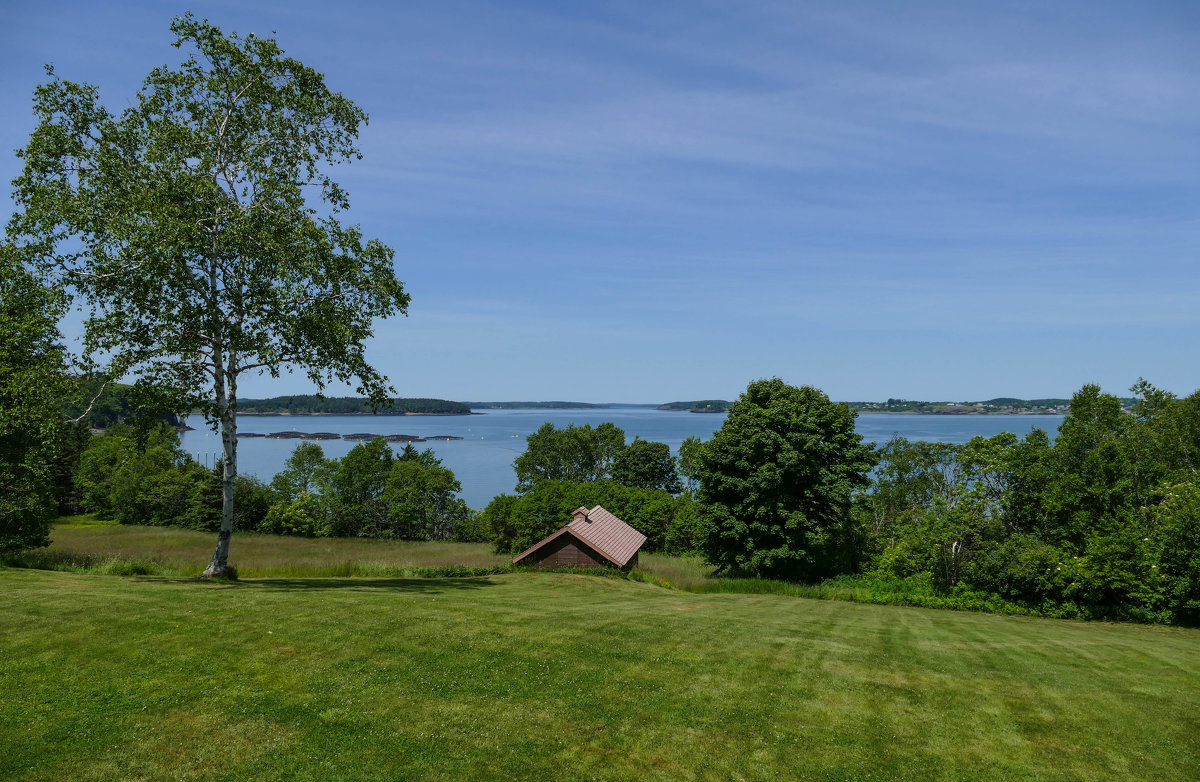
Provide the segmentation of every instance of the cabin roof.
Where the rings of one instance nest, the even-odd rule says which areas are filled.
[[[583,507],[575,512],[575,517],[571,522],[512,559],[516,563],[551,542],[566,534],[575,537],[618,567],[624,567],[638,551],[647,537],[602,507],[598,505],[588,511]]]

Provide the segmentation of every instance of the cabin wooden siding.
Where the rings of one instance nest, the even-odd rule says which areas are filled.
[[[526,562],[537,567],[549,568],[572,567],[596,567],[605,566],[610,564],[604,557],[572,536],[564,535],[540,549],[527,558]]]

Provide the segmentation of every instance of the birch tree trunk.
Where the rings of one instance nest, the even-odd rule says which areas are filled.
[[[223,453],[222,488],[222,516],[218,540],[212,559],[201,576],[207,578],[225,576],[229,568],[228,557],[233,524],[234,492],[237,470],[236,376],[230,377],[227,390],[222,383],[218,385],[218,403]]]

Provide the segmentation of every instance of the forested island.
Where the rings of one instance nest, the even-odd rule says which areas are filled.
[[[612,406],[607,404],[590,403],[563,401],[510,401],[508,402],[467,402],[461,403],[472,409],[603,409]]]
[[[726,400],[700,400],[696,401],[681,401],[671,402],[660,405],[655,409],[669,411],[684,411],[696,413],[720,413],[727,412],[731,403]]]
[[[1000,397],[983,401],[947,402],[934,402],[891,398],[881,402],[853,401],[845,403],[854,411],[864,413],[900,413],[946,415],[1011,415],[1034,414],[1065,414],[1071,401],[1065,398],[1027,399]],[[728,411],[732,402],[725,400],[672,401],[659,406],[655,409],[667,411],[686,411],[696,413],[723,413]],[[1126,409],[1130,408],[1137,400],[1122,397],[1121,402]]]
[[[949,415],[1002,415],[1065,414],[1071,402],[1065,398],[1025,399],[1006,397],[999,397],[982,401],[948,402],[932,402],[890,398],[883,402],[847,402],[851,409],[863,413],[899,413]],[[1125,409],[1130,409],[1137,401],[1132,398],[1121,398],[1120,402]]]
[[[400,398],[392,400],[379,410],[373,411],[367,399],[360,397],[322,397],[310,394],[239,400],[239,413],[249,415],[469,415],[474,410],[583,410],[619,407],[652,407],[656,410],[699,413],[727,413],[732,403],[723,399],[678,401],[656,405],[554,401],[462,402],[431,398]],[[998,397],[982,401],[938,402],[890,398],[885,401],[854,401],[845,403],[858,413],[887,413],[945,415],[1006,415],[1065,414],[1071,401],[1063,398],[1024,399],[1009,397]],[[81,403],[77,400],[66,405],[69,418],[80,415],[91,400],[91,406],[84,418],[93,428],[104,428],[124,420],[136,405],[132,398],[136,393],[132,386],[112,383],[102,387],[94,381],[86,381]],[[1128,410],[1136,403],[1135,398],[1121,397],[1121,405]],[[161,416],[173,425],[178,425],[178,418],[174,413]]]
[[[722,399],[674,401],[658,405],[640,405],[628,403],[591,403],[559,400],[549,401],[458,402],[439,399],[412,398],[395,400],[375,413],[383,415],[467,415],[473,410],[574,410],[607,409],[615,407],[652,407],[657,410],[699,413],[727,413],[732,403]],[[853,401],[845,403],[853,410],[862,413],[894,413],[948,415],[1005,415],[1064,414],[1071,400],[1063,398],[1024,399],[1009,397],[998,397],[982,401],[940,402],[890,398],[885,401]],[[239,401],[239,413],[254,415],[367,415],[373,413],[366,399],[357,397],[319,397],[315,395],[293,395],[262,399],[248,399]],[[1121,398],[1122,405],[1128,410],[1135,402],[1133,398]]]
[[[322,397],[315,395],[294,395],[260,399],[245,399],[238,402],[239,413],[245,415],[471,415],[471,407],[464,403],[440,399],[418,398],[407,398],[395,399],[378,409],[373,411],[367,399],[358,397]]]

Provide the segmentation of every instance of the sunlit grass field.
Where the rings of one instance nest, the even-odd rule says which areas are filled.
[[[304,538],[236,532],[232,538],[230,559],[242,577],[411,575],[423,568],[495,568],[511,564],[511,557],[495,554],[489,544],[389,541],[360,538]],[[65,517],[51,532],[51,547],[25,555],[30,560],[60,567],[76,563],[79,569],[103,570],[105,561],[114,563],[114,570],[121,573],[120,564],[139,564],[144,574],[194,576],[202,572],[212,555],[217,535],[179,528],[124,525],[106,522],[90,516]]]
[[[231,560],[242,577],[428,577],[487,575],[515,571],[509,556],[495,553],[490,545],[447,542],[408,542],[356,538],[340,539],[311,539],[235,532],[231,549]],[[216,538],[214,534],[177,528],[118,525],[86,515],[60,519],[53,532],[51,547],[22,554],[18,561],[37,568],[119,575],[160,575],[190,577],[200,574],[209,561]],[[953,608],[1026,615],[1036,612],[989,596],[940,594],[925,585],[894,580],[884,583],[848,576],[817,584],[797,584],[761,579],[719,577],[702,559],[641,552],[638,567],[628,577],[671,589],[703,593],[783,594],[792,596],[886,604]]]
[[[511,568],[511,556],[495,553],[491,544],[476,543],[392,541],[360,538],[304,538],[236,532],[232,540],[230,559],[242,577],[417,576],[452,568],[499,571]],[[208,565],[217,535],[178,528],[122,525],[85,515],[63,518],[53,529],[51,547],[30,552],[22,558],[34,564],[55,569],[142,575],[196,576]],[[703,589],[719,582],[701,559],[643,553],[639,554],[640,568],[651,579],[682,589]]]
[[[216,585],[182,577],[136,577],[0,568],[0,779],[439,779],[1195,779],[1200,765],[1200,631],[1076,622],[803,599],[791,595],[697,594],[629,580],[572,574],[518,572],[469,577],[255,578],[253,568],[320,567],[320,556],[292,546],[312,542],[267,538],[282,547],[256,560],[254,536],[241,535],[232,543],[244,580]],[[407,545],[353,540],[326,551],[395,566]],[[197,560],[160,539],[158,556],[194,574]],[[56,529],[56,548],[75,535],[101,535],[103,528]],[[437,549],[420,549],[406,563],[422,567]],[[479,567],[496,561],[486,547],[475,547]],[[208,558],[211,536],[199,536],[200,553],[199,566]],[[184,531],[114,528],[129,535]]]

